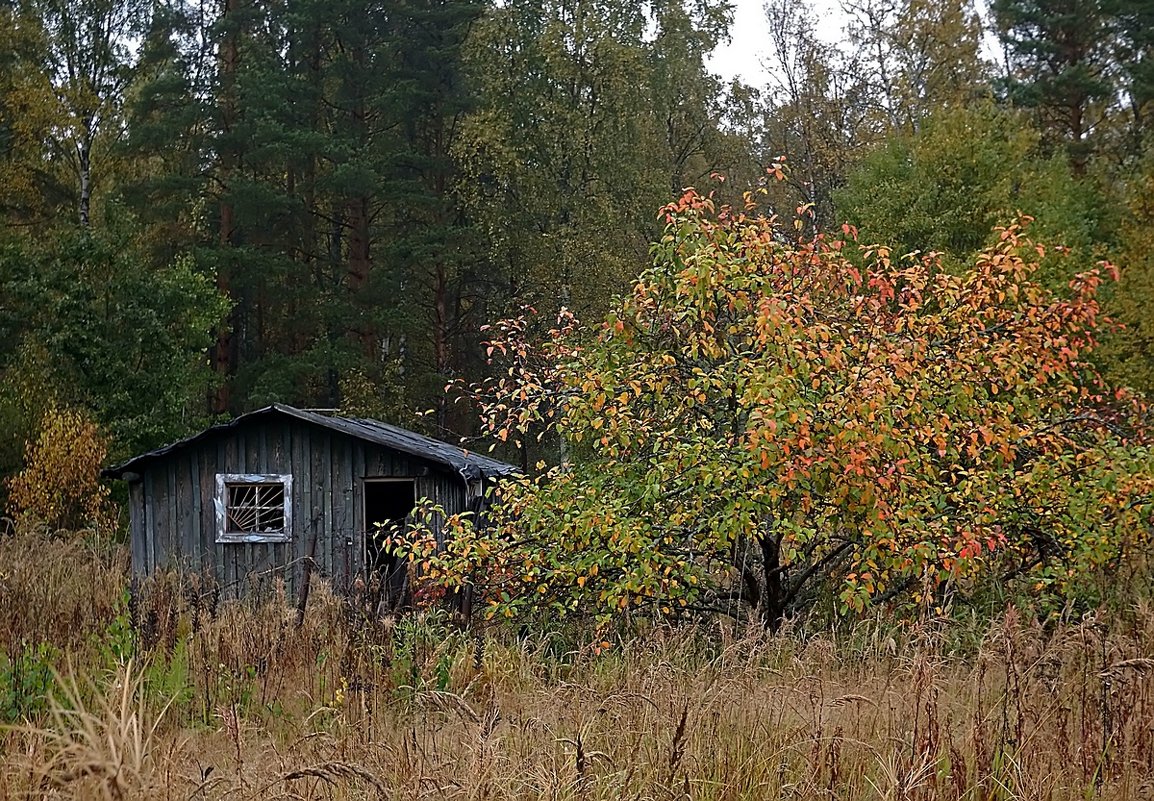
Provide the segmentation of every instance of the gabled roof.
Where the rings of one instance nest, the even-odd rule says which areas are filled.
[[[211,427],[193,436],[137,456],[103,471],[102,476],[109,478],[122,478],[126,473],[137,472],[143,464],[159,459],[220,433],[241,427],[254,420],[272,417],[285,417],[308,423],[387,448],[451,469],[470,481],[514,475],[520,471],[514,466],[402,428],[370,419],[335,416],[312,412],[281,404],[273,405],[241,415],[228,422]]]

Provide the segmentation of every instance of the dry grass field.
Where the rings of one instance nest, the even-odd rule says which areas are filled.
[[[314,593],[302,624],[283,599],[221,604],[190,582],[165,579],[137,603],[127,596],[125,556],[119,547],[22,534],[0,540],[0,716],[0,799],[462,799],[1154,799],[1154,609],[1142,602],[1047,629],[1012,611],[993,622],[868,623],[817,634],[796,629],[774,637],[725,630],[654,631],[597,655],[550,638],[517,638],[506,632],[458,631],[432,613],[389,623],[368,621],[322,589]]]

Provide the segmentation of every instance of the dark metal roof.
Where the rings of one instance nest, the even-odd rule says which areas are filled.
[[[495,478],[517,474],[519,470],[514,466],[402,428],[370,419],[334,416],[316,413],[281,404],[272,405],[240,416],[228,422],[214,426],[193,436],[137,456],[103,471],[102,475],[108,478],[122,478],[125,473],[136,472],[142,464],[158,459],[215,435],[244,425],[258,418],[280,416],[292,418],[398,451],[451,469],[470,481],[486,478]]]

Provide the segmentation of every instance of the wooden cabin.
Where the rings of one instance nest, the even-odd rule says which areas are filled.
[[[309,572],[324,574],[338,591],[348,591],[373,569],[385,567],[390,558],[381,552],[373,533],[390,524],[404,524],[418,500],[427,498],[449,514],[480,511],[491,483],[518,471],[512,466],[404,429],[372,420],[322,414],[277,404],[238,417],[178,442],[135,457],[104,471],[105,477],[128,481],[132,570],[137,578],[165,568],[203,572],[232,594],[247,583],[280,577],[293,589]]]

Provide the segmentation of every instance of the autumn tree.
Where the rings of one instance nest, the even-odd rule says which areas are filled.
[[[36,438],[28,442],[24,469],[6,482],[9,493],[7,512],[19,529],[41,525],[57,531],[97,530],[110,532],[116,521],[116,510],[109,497],[109,488],[100,482],[99,472],[108,454],[108,441],[103,432],[85,413],[76,410],[51,407],[44,413]]]
[[[1153,468],[1142,430],[1127,422],[1139,408],[1123,393],[1108,392],[1087,364],[1101,325],[1096,291],[1113,268],[1089,267],[1059,296],[1034,281],[1040,250],[1013,224],[959,276],[943,270],[933,255],[901,261],[882,247],[865,247],[859,260],[846,257],[854,242],[820,236],[792,239],[772,219],[725,209],[691,191],[666,210],[666,232],[653,248],[653,262],[592,338],[559,328],[540,361],[518,341],[514,325],[492,345],[506,372],[492,383],[487,418],[499,439],[518,438],[549,419],[570,445],[570,461],[503,487],[485,527],[456,519],[457,535],[440,551],[430,539],[409,544],[434,581],[482,584],[492,615],[585,613],[604,623],[623,610],[661,617],[701,611],[753,612],[771,628],[828,590],[844,612],[903,595],[924,603],[940,602],[945,592],[963,595],[986,577],[1015,578],[1059,595],[1093,566],[1115,564],[1148,537]]]

